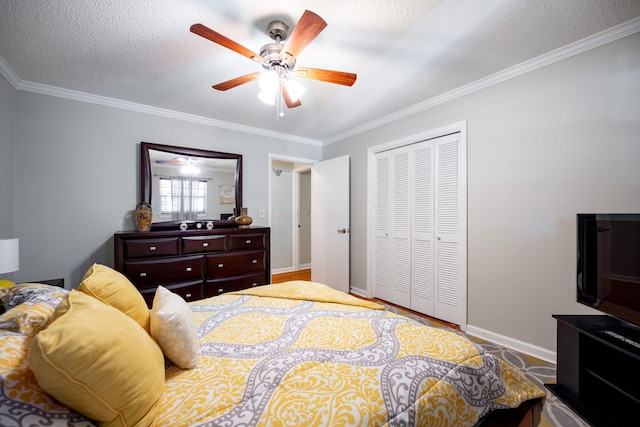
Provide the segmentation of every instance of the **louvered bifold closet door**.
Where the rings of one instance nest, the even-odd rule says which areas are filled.
[[[461,182],[463,163],[458,134],[454,134],[435,139],[435,220],[436,228],[435,251],[435,284],[434,317],[458,324],[464,321],[461,308],[463,293],[466,288],[466,256],[462,252],[466,250],[466,246],[462,240],[465,236],[461,227],[466,226],[463,209],[467,209],[464,199],[466,184]]]
[[[374,296],[389,301],[393,296],[393,291],[391,287],[391,267],[390,210],[390,193],[391,155],[391,151],[376,154],[375,166],[374,219],[373,265],[372,274],[372,280]]]
[[[405,148],[400,148],[387,153],[380,153],[376,159],[376,211],[374,215],[376,231],[374,278],[374,292],[376,297],[401,306],[409,307],[410,301],[411,276],[410,265],[410,225],[411,219],[409,178],[410,174],[409,149]]]
[[[399,147],[376,154],[374,177],[374,215],[375,241],[373,247],[373,290],[376,297],[446,321],[461,325],[466,324],[466,193],[465,150],[459,133],[448,135]]]
[[[435,276],[434,269],[434,164],[434,144],[433,140],[412,144],[411,161],[413,173],[411,178],[412,196],[411,263],[412,289],[410,306],[412,310],[434,317],[434,280]]]

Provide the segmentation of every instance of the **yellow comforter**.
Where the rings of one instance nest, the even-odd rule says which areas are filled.
[[[201,347],[197,370],[181,370],[172,365],[167,368],[165,387],[156,426],[472,426],[490,410],[518,406],[526,400],[543,397],[544,393],[518,371],[459,334],[449,330],[427,327],[404,317],[382,310],[382,306],[310,282],[297,282],[281,285],[270,285],[190,303],[199,324]],[[16,333],[0,330],[0,421],[17,418],[17,410],[25,412],[24,423],[47,422],[51,425],[86,426],[92,423],[47,396],[38,386],[27,365],[26,356],[31,338]],[[2,418],[5,410],[12,411],[10,417]]]
[[[284,285],[270,285],[208,299],[191,304],[200,324],[202,343],[198,369],[187,372],[172,367],[167,371],[166,386],[157,425],[258,426],[360,426],[411,425],[426,426],[445,425],[472,426],[490,409],[516,407],[525,400],[543,396],[543,392],[516,370],[457,333],[418,324],[404,317],[380,310],[381,306],[331,289],[323,285],[301,282]]]

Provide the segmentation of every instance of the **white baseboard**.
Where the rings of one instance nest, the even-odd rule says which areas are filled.
[[[292,272],[295,270],[291,267],[285,267],[287,268],[273,269],[271,271],[271,275],[278,274]]]
[[[504,346],[555,365],[556,363],[556,353],[540,347],[512,338],[502,335],[471,325],[467,325],[467,334],[486,340],[496,344]]]
[[[291,272],[298,271],[292,267],[283,267],[285,268],[273,269],[271,270],[272,274],[276,274],[287,273]],[[311,264],[304,264],[300,265],[300,270],[310,269],[311,268]]]
[[[349,288],[350,293],[364,298],[368,298],[365,291],[359,288],[352,287]]]

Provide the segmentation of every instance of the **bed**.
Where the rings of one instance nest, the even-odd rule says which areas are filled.
[[[189,303],[159,286],[151,311],[125,277],[105,266],[93,265],[78,288],[70,291],[41,284],[21,284],[0,293],[0,300],[8,310],[0,316],[0,426],[46,425],[51,426],[410,426],[537,425],[545,393],[517,370],[454,331],[429,327],[388,311],[376,303],[336,291],[322,284],[298,281],[262,286]]]

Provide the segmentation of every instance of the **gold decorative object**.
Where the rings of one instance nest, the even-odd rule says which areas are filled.
[[[238,226],[238,228],[249,228],[250,224],[252,223],[252,219],[251,217],[247,215],[247,208],[245,207],[241,207],[241,214],[235,218],[235,222]]]
[[[144,232],[148,232],[151,228],[152,216],[152,209],[150,204],[145,202],[141,202],[137,205],[135,213],[136,217],[136,222],[138,231]]]

